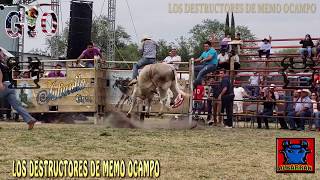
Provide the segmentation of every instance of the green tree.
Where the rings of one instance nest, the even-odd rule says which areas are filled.
[[[191,57],[191,47],[189,43],[188,44],[188,39],[182,36],[180,38],[176,39],[177,45],[178,46],[177,51],[177,52],[179,56],[180,54],[182,61],[189,61],[189,60]]]
[[[125,30],[122,26],[117,26],[115,32],[115,60],[117,61],[130,60],[137,60],[135,59],[130,59],[133,58],[138,52],[138,48],[134,49],[134,47],[138,47],[133,44],[129,47],[127,46],[131,43],[130,41],[131,37],[130,36]],[[105,16],[99,16],[99,17],[93,20],[91,38],[94,43],[103,50],[106,50],[108,46],[108,40],[112,37],[108,30],[109,22],[107,17]],[[131,55],[127,58],[123,53],[132,54],[132,57]]]
[[[203,51],[202,44],[204,42],[208,40],[210,35],[213,34],[215,34],[220,40],[224,35],[224,24],[215,19],[215,20],[206,19],[204,20],[203,20],[202,24],[198,24],[193,27],[189,32],[191,35],[191,37],[189,39],[189,43],[192,48],[192,50],[191,54],[192,54],[197,57],[200,56],[201,52]]]
[[[162,39],[161,39],[156,43],[158,44],[157,55],[157,59],[160,61],[164,60],[168,55],[170,50],[171,50],[171,46],[169,45],[168,45],[167,41],[166,41]]]
[[[229,12],[228,12],[226,17],[225,28],[225,35],[226,37],[229,33],[230,35],[230,27],[229,16]]]
[[[62,34],[58,34],[50,38],[47,38],[46,41],[47,47],[46,51],[49,52],[51,52],[51,56],[54,57],[65,56],[67,51],[68,35],[69,30],[68,25],[69,24],[67,21],[66,25],[67,25],[63,30]]]
[[[231,27],[230,31],[231,37],[233,40],[235,37],[235,30],[236,32],[235,26],[235,22],[233,13],[232,11],[231,23]]]
[[[224,30],[225,25],[217,20],[213,20],[207,19],[200,24],[195,25],[190,31],[191,36],[189,39],[189,43],[192,48],[192,50],[193,56],[197,57],[201,54],[202,50],[203,52],[202,43],[208,40],[211,34],[215,34],[215,35],[220,42],[224,36]],[[236,32],[241,33],[242,39],[255,39],[255,37],[253,33],[249,30],[247,26],[235,26]]]

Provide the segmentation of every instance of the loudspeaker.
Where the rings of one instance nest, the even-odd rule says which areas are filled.
[[[8,5],[12,5],[13,4],[13,0],[0,0],[0,4]]]
[[[92,12],[93,2],[89,1],[78,1],[75,0],[71,1],[70,21],[69,30],[68,42],[67,57],[69,59],[74,59],[78,58],[84,49],[86,49],[86,44],[91,41],[92,16]]]

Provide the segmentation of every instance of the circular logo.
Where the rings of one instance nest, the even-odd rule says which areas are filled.
[[[47,96],[48,94],[46,90],[41,90],[37,95],[36,99],[38,104],[42,105],[48,103],[48,99]]]

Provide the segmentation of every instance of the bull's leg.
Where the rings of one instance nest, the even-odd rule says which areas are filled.
[[[137,99],[136,97],[133,97],[133,101],[129,110],[127,114],[127,117],[130,118],[131,118],[131,113],[135,105],[136,105]]]
[[[147,109],[146,118],[150,118],[150,114],[151,106],[152,98],[148,98],[147,101]]]
[[[179,88],[177,83],[174,81],[173,81],[170,87],[171,92],[172,90],[173,95],[172,99],[171,97],[170,105],[173,105],[174,104],[174,100],[176,99],[179,94],[178,88]]]
[[[116,106],[114,107],[118,108],[120,104],[124,97],[124,94],[122,94],[122,95],[119,101],[118,101]]]
[[[129,100],[129,96],[126,95],[120,106],[120,110],[124,109],[123,108],[124,103],[127,102],[128,98]]]
[[[165,103],[165,102],[167,95],[167,90],[159,89],[161,105],[160,110],[158,114],[158,116],[162,116],[163,115],[163,111]]]

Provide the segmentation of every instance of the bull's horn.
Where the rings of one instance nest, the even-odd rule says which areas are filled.
[[[287,139],[286,141],[283,141],[282,145],[284,146],[282,147],[287,147],[291,144],[290,143]]]
[[[308,147],[308,142],[304,140],[302,140],[301,143],[300,143],[302,147]]]

